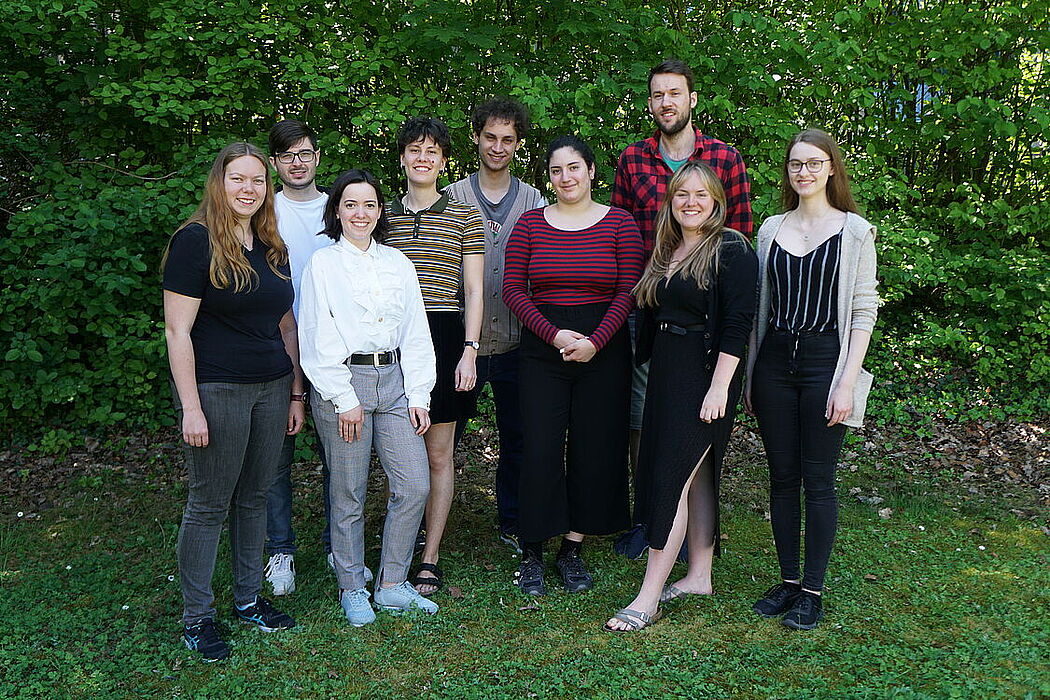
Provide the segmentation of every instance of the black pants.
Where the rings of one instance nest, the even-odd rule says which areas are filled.
[[[770,467],[770,505],[772,526],[782,577],[786,580],[800,579],[800,536],[801,522],[800,487],[804,487],[806,510],[804,574],[801,578],[803,588],[818,591],[822,589],[837,526],[838,503],[835,487],[835,473],[845,431],[844,424],[827,427],[826,407],[839,350],[838,332],[793,334],[770,330],[765,337],[754,367],[752,386],[752,400]]]
[[[627,448],[630,376],[630,347],[626,329],[622,327],[588,363],[564,362],[558,350],[524,328],[520,349],[520,395],[523,433],[525,437],[523,461],[519,483],[519,534],[522,542],[539,542],[570,531],[591,535],[609,534],[629,527]],[[604,317],[606,303],[571,306],[541,305],[540,310],[553,325],[589,335]]]

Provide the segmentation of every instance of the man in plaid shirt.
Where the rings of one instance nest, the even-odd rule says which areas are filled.
[[[753,228],[750,201],[750,185],[743,160],[736,149],[715,138],[702,134],[691,122],[691,110],[697,105],[697,95],[693,87],[693,73],[683,62],[672,59],[664,62],[650,70],[648,107],[659,130],[652,137],[628,146],[619,157],[610,203],[632,213],[642,234],[648,254],[654,247],[654,223],[670,177],[684,162],[697,161],[710,166],[723,183],[727,199],[727,226],[751,238]]]
[[[700,162],[710,167],[723,183],[727,200],[726,225],[750,238],[753,230],[749,182],[742,157],[736,149],[717,139],[703,134],[692,124],[691,112],[697,103],[693,73],[681,60],[669,59],[650,69],[648,106],[658,130],[652,137],[628,146],[619,157],[611,197],[611,204],[631,212],[641,232],[647,257],[654,248],[654,227],[657,213],[664,198],[669,180],[675,171],[689,161]],[[630,421],[631,435],[630,446],[632,467],[636,467],[648,368],[648,364],[634,369]],[[631,558],[640,558],[645,552],[645,535],[635,528],[617,542],[617,549]],[[633,313],[630,318],[633,341],[635,317]]]

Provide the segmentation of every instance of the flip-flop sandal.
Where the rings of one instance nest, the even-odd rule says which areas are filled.
[[[429,597],[443,588],[444,584],[444,575],[442,570],[435,564],[421,563],[417,569],[415,575],[410,579],[410,583],[417,588],[421,585],[433,586],[435,590],[425,593],[419,592],[423,597]],[[424,578],[419,575],[422,572],[427,572],[432,575]]]
[[[613,615],[613,618],[626,623],[630,626],[625,629],[618,629],[609,627],[607,622],[603,627],[604,630],[615,633],[637,632],[642,630],[656,622],[663,617],[663,611],[659,609],[652,615],[639,611],[623,608]]]

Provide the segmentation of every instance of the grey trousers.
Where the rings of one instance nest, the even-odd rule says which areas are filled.
[[[292,374],[267,382],[246,384],[209,382],[198,384],[198,393],[209,430],[209,445],[202,448],[185,446],[189,493],[178,537],[177,552],[184,606],[183,621],[187,626],[215,615],[212,581],[222,525],[228,514],[233,580],[233,599],[236,604],[250,604],[261,589],[263,544],[266,532],[266,495],[273,478],[287,426]],[[175,403],[181,420],[182,408],[176,391]]]
[[[364,587],[364,504],[367,488],[371,451],[374,446],[388,479],[390,493],[384,527],[380,568],[376,576],[376,584],[383,582],[399,583],[407,579],[417,532],[429,494],[429,465],[424,442],[411,426],[400,364],[378,367],[353,365],[352,385],[365,411],[360,440],[346,443],[339,434],[338,415],[332,402],[323,400],[314,389],[311,398],[314,420],[327,457],[330,471],[331,541],[337,580],[341,589],[351,590]]]

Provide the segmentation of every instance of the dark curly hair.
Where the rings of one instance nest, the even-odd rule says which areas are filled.
[[[372,238],[377,242],[382,243],[385,239],[389,230],[389,225],[385,209],[385,202],[382,190],[378,181],[371,172],[361,169],[351,169],[340,174],[332,185],[323,215],[324,229],[317,235],[325,235],[336,241],[344,234],[337,213],[345,188],[351,184],[366,183],[374,188],[378,205],[380,210],[380,215],[372,234]]]

